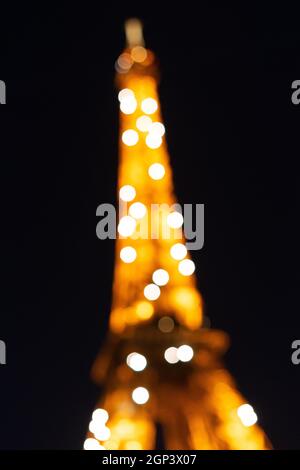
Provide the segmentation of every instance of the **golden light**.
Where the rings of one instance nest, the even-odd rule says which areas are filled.
[[[121,260],[125,263],[131,263],[135,261],[137,256],[136,250],[132,247],[131,246],[127,246],[127,247],[122,248],[120,252],[120,256]]]
[[[167,284],[169,280],[169,275],[167,271],[163,269],[157,269],[153,274],[152,278],[153,282],[159,286],[163,286]]]
[[[147,361],[145,357],[141,354],[135,352],[128,354],[126,361],[127,365],[133,370],[137,372],[141,371],[145,369],[147,365]]]
[[[165,360],[169,363],[172,364],[174,364],[178,362],[179,360],[177,356],[177,348],[175,347],[169,347],[169,348],[165,350],[164,355]]]
[[[140,405],[144,404],[148,401],[150,396],[148,390],[144,387],[138,387],[134,389],[132,393],[132,399],[136,404],[140,404]]]
[[[165,174],[165,169],[163,165],[159,163],[154,163],[149,167],[148,172],[149,176],[154,180],[159,180],[163,178]]]
[[[92,438],[87,438],[84,442],[84,446],[83,444],[84,450],[103,450],[106,449],[102,446],[100,444],[96,439]]]
[[[180,228],[183,224],[184,219],[183,218],[182,214],[176,211],[175,211],[168,214],[167,219],[167,223],[170,228],[176,229]]]
[[[107,411],[105,409],[99,408],[95,410],[92,415],[92,420],[97,422],[101,422],[105,424],[108,420],[109,419],[109,415]]]
[[[102,429],[106,427],[104,422],[93,420],[89,423],[89,431],[95,435],[96,435],[96,433],[101,431]]]
[[[160,147],[162,143],[162,139],[160,135],[149,133],[146,138],[146,144],[149,148],[154,149],[156,149]]]
[[[133,90],[132,90],[128,88],[125,88],[121,90],[120,91],[118,94],[118,99],[121,103],[123,99],[132,98],[136,97],[135,96]]]
[[[105,426],[104,426],[101,428],[97,429],[94,433],[95,438],[99,440],[100,441],[107,441],[111,436],[111,432],[109,428]]]
[[[161,136],[162,138],[165,133],[165,126],[160,122],[155,122],[151,124],[149,128],[149,133],[155,135]]]
[[[152,120],[149,116],[143,115],[136,119],[136,127],[142,132],[148,132],[150,127],[151,127],[152,121]]]
[[[194,353],[192,348],[188,345],[181,345],[177,350],[177,356],[179,360],[183,362],[187,362],[191,360],[193,357]]]
[[[155,284],[148,284],[144,289],[144,294],[147,299],[151,301],[157,300],[159,298],[160,294],[160,288]]]
[[[122,135],[122,141],[125,145],[129,146],[133,146],[136,145],[139,139],[139,135],[138,134],[135,130],[131,129],[127,129],[129,130],[124,131]]]
[[[188,259],[183,259],[185,260],[180,261],[178,265],[178,269],[181,274],[185,276],[189,276],[193,274],[195,270],[195,265],[193,261]]]
[[[164,333],[168,333],[174,330],[174,321],[171,317],[165,316],[159,319],[158,326],[159,330]]]
[[[132,200],[136,197],[136,191],[134,187],[130,185],[124,185],[124,186],[120,188],[119,195],[120,197],[123,201],[128,202]]]
[[[136,309],[136,313],[139,318],[143,320],[147,320],[151,318],[153,316],[154,312],[154,308],[152,304],[150,302],[146,301],[141,301],[137,304]]]
[[[140,46],[135,46],[131,51],[131,58],[132,58],[134,62],[141,63],[145,61],[147,57],[147,51],[144,47]]]
[[[257,416],[252,406],[248,404],[244,404],[240,406],[239,406],[237,410],[237,414],[241,421],[244,426],[247,427],[253,426],[257,421]]]
[[[176,260],[182,260],[187,254],[187,250],[185,246],[181,243],[177,243],[173,245],[170,250],[171,257]]]
[[[120,109],[124,114],[129,115],[134,113],[137,107],[137,102],[134,96],[128,96],[127,98],[123,98],[120,104]]]
[[[116,434],[121,438],[125,438],[128,435],[133,434],[134,432],[135,427],[133,422],[129,419],[123,418],[124,419],[120,419],[115,429]]]
[[[157,110],[158,106],[157,102],[155,99],[151,98],[147,98],[142,101],[141,106],[142,111],[146,114],[152,114]]]
[[[136,223],[135,219],[130,216],[123,216],[120,220],[119,222],[118,229],[119,234],[124,237],[128,237],[132,235],[134,232],[136,228]]]
[[[126,450],[142,450],[143,448],[140,442],[136,441],[137,440],[133,440],[125,443],[124,448]]]
[[[129,211],[130,216],[131,216],[135,219],[141,219],[145,216],[147,211],[146,207],[143,203],[139,202],[135,202],[130,206]]]

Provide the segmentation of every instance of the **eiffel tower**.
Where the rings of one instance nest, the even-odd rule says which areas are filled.
[[[228,346],[228,337],[224,332],[210,329],[204,321],[202,298],[197,288],[194,270],[195,266],[187,249],[182,226],[183,220],[173,191],[172,174],[160,109],[158,93],[158,67],[153,52],[145,48],[141,22],[132,18],[125,23],[127,46],[116,62],[116,79],[119,90],[120,112],[119,164],[118,185],[120,212],[116,245],[113,297],[109,329],[105,344],[92,369],[92,378],[103,387],[102,396],[93,413],[84,445],[85,450],[103,449],[116,450],[163,449],[170,450],[269,449],[270,445],[262,429],[258,426],[256,413],[239,392],[232,377],[222,364],[222,357]]]

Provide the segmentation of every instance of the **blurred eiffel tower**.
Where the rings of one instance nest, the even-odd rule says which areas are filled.
[[[142,27],[139,20],[131,19],[125,25],[127,46],[116,62],[120,107],[120,153],[118,187],[122,216],[119,220],[110,329],[106,342],[92,370],[92,376],[103,388],[102,397],[93,414],[84,449],[265,449],[271,447],[264,433],[256,423],[257,417],[253,409],[239,393],[231,376],[222,364],[221,358],[228,346],[228,336],[223,332],[209,329],[203,318],[201,295],[197,289],[194,273],[195,266],[186,249],[182,226],[182,217],[174,205],[176,201],[173,191],[171,168],[164,133],[157,90],[158,70],[154,54],[144,46]],[[150,208],[154,204],[163,204],[154,229],[149,227]]]

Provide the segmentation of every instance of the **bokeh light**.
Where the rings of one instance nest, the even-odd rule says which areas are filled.
[[[148,390],[144,387],[138,387],[134,389],[132,393],[132,397],[133,401],[137,404],[144,404],[148,401],[150,396]]]
[[[122,248],[120,252],[120,257],[122,261],[126,263],[130,263],[134,262],[137,256],[136,250],[132,247],[131,246],[127,246],[127,247]]]
[[[124,186],[120,188],[119,195],[120,197],[123,201],[128,202],[132,200],[136,197],[136,191],[134,187],[130,185],[124,185]]]
[[[187,252],[186,246],[181,243],[177,243],[173,245],[170,250],[170,253],[173,259],[177,260],[181,260],[186,256]]]
[[[152,278],[153,282],[159,286],[163,286],[167,284],[169,280],[169,275],[167,271],[163,269],[156,269],[158,270],[154,271]]]
[[[165,174],[165,169],[163,165],[159,163],[155,163],[151,165],[148,170],[148,173],[151,178],[155,180],[159,180],[163,178]]]
[[[155,284],[148,284],[144,289],[144,294],[147,299],[151,301],[157,300],[159,298],[160,294],[160,288]]]
[[[147,98],[142,101],[141,106],[142,111],[146,114],[152,114],[157,110],[158,106],[157,102],[155,99],[151,98]]]
[[[133,370],[139,372],[137,371],[141,371],[145,369],[147,365],[147,361],[144,355],[135,352],[128,354],[126,361],[127,365]]]
[[[139,139],[139,135],[138,134],[135,130],[131,129],[127,129],[129,130],[124,131],[122,135],[122,141],[125,145],[130,146],[135,146]]]
[[[134,232],[136,228],[136,223],[135,219],[129,216],[125,216],[121,218],[118,227],[118,231],[121,236],[127,237],[131,236]]]
[[[181,274],[185,276],[189,276],[193,274],[195,270],[195,265],[193,261],[188,259],[185,259],[181,261],[180,262],[178,265],[178,269]]]

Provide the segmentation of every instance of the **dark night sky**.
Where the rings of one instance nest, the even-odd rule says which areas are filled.
[[[1,107],[0,118],[1,261],[0,338],[7,343],[8,365],[0,367],[0,449],[81,449],[91,412],[100,392],[90,381],[89,371],[103,339],[110,305],[113,262],[113,242],[96,240],[96,206],[104,202],[114,202],[117,170],[118,114],[113,65],[124,44],[123,25],[125,17],[138,16],[144,21],[146,44],[157,53],[161,66],[160,94],[177,194],[181,203],[205,203],[205,248],[194,253],[199,283],[213,327],[223,329],[231,335],[232,345],[226,357],[226,363],[243,393],[256,409],[261,423],[276,448],[300,448],[300,368],[291,364],[291,342],[300,338],[299,293],[299,175],[298,171],[300,108],[291,103],[291,82],[300,78],[300,29],[296,11],[257,8],[238,10],[223,8],[193,10],[191,1],[190,7],[162,2],[141,8],[110,6],[74,6],[74,2],[31,8],[27,3],[1,15],[0,78],[7,83],[7,105]]]

